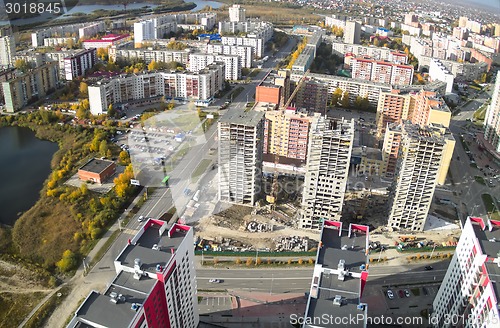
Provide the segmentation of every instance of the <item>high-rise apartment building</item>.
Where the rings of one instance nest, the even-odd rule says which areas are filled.
[[[8,35],[10,36],[6,36],[0,37],[0,66],[6,66],[4,67],[13,66],[14,64],[14,58],[16,54],[16,52],[15,37],[12,35]]]
[[[233,4],[233,6],[229,7],[229,21],[232,22],[243,22],[246,20],[246,16],[245,14],[246,10],[244,8],[237,4]]]
[[[361,24],[355,21],[346,21],[344,31],[344,42],[350,44],[359,44],[360,42],[361,26]]]
[[[399,153],[399,149],[401,144],[402,128],[402,123],[388,123],[385,129],[382,150],[382,159],[384,163],[385,171],[386,176],[392,178],[396,171],[397,161]]]
[[[411,95],[408,93],[403,93],[399,90],[394,89],[389,92],[381,92],[378,103],[376,116],[377,128],[377,138],[381,138],[385,132],[387,125],[393,123],[401,124],[403,120],[407,119],[411,101]]]
[[[237,55],[240,59],[241,67],[251,68],[254,59],[253,48],[252,46],[227,45],[209,43],[210,44],[204,44],[204,48],[200,49],[202,53],[203,52],[209,54],[216,54]]]
[[[499,315],[498,302],[500,295],[496,285],[500,274],[500,222],[476,217],[468,217],[463,226],[460,238],[451,261],[433,303],[432,321],[435,327],[443,328],[456,327],[470,328],[475,327],[499,327]]]
[[[388,225],[390,229],[400,230],[423,231],[436,186],[438,182],[440,166],[445,152],[446,140],[451,135],[445,134],[444,130],[433,126],[423,127],[405,121],[402,127],[402,134],[395,174],[396,178],[391,189],[389,211]]]
[[[2,83],[2,85],[5,101],[5,107],[6,111],[11,113],[21,109],[21,108],[38,100],[55,90],[58,85],[58,66],[56,62],[49,62],[41,66],[30,70],[24,74],[8,81]]]
[[[320,229],[322,220],[340,220],[347,181],[354,136],[354,121],[332,119],[316,114],[316,118],[312,122],[309,133],[309,141],[306,168],[307,172],[305,178],[301,214],[299,225],[301,228],[314,229]]]
[[[417,124],[421,126],[426,126],[432,124],[439,124],[445,127],[449,127],[451,119],[451,112],[449,108],[442,97],[438,96],[435,92],[427,91],[421,91],[412,95],[411,103],[408,115],[409,120],[414,124]]]
[[[302,84],[296,95],[295,104],[296,108],[303,108],[314,112],[318,112],[324,115],[326,114],[327,102],[329,97],[328,90],[328,85],[321,81],[313,79],[306,79]]]
[[[305,112],[299,112],[295,110],[286,110],[284,114],[279,111],[266,111],[265,114],[263,149],[264,154],[276,154],[284,157],[301,160],[305,161],[307,156],[307,148],[308,144],[309,130],[313,117]]]
[[[261,192],[262,172],[262,164],[264,120],[264,113],[255,111],[231,110],[226,113],[218,122],[218,165],[219,184],[218,197],[220,201],[245,205],[254,205],[258,198]]]
[[[114,261],[116,276],[103,293],[92,291],[77,310],[67,328],[88,327],[107,327],[112,328],[135,327],[152,327],[193,328],[197,327],[199,322],[197,293],[196,286],[196,274],[194,265],[193,228],[175,223],[170,228],[165,221],[149,219]]]
[[[321,226],[321,236],[316,258],[310,290],[303,322],[302,328],[358,327],[363,328],[367,327],[368,319],[368,305],[360,301],[368,278],[368,260],[369,230],[368,226],[350,223],[348,229],[343,229],[343,222],[325,220]]]
[[[3,85],[2,83],[10,80],[16,77],[16,69],[14,68],[8,68],[6,69],[1,69],[0,72],[0,104],[4,104],[5,102],[3,90]]]
[[[484,123],[484,134],[485,138],[492,147],[497,154],[500,153],[500,70],[497,74],[492,98],[487,110]]]

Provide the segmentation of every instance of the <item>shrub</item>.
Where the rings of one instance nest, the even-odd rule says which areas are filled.
[[[248,258],[246,261],[246,265],[248,266],[252,265],[253,261],[253,259],[252,258]]]
[[[309,264],[313,264],[314,263],[314,259],[310,258],[309,258],[308,262]]]
[[[262,263],[262,259],[261,258],[257,258],[256,263],[256,265],[260,265]]]
[[[301,257],[298,261],[298,264],[301,265],[302,265],[304,261],[303,260]]]
[[[57,268],[62,272],[67,272],[71,270],[76,267],[77,263],[77,259],[75,254],[70,250],[66,250],[63,254],[62,259],[56,263]]]
[[[289,259],[287,263],[290,265],[291,265],[293,261],[291,260],[293,259]]]
[[[268,265],[272,263],[271,259],[267,259],[267,263]]]
[[[239,265],[240,263],[241,265],[241,261],[242,262],[240,258],[237,258],[235,262],[235,263]]]
[[[219,262],[220,261],[216,258],[214,258],[213,261],[214,265],[218,264]]]

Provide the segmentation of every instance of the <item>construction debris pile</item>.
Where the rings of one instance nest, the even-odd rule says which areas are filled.
[[[246,230],[250,232],[270,232],[274,231],[274,225],[270,224],[261,223],[256,221],[250,221],[246,226]]]
[[[292,236],[290,237],[281,237],[276,240],[276,251],[293,251],[297,252],[304,251],[308,251],[318,246],[318,242],[307,237]]]

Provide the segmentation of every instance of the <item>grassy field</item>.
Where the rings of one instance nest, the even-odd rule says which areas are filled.
[[[0,293],[0,327],[17,327],[29,313],[47,294],[42,292],[36,292],[24,294],[12,293],[8,292]]]

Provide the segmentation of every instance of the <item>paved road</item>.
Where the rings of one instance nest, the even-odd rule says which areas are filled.
[[[252,291],[267,291],[275,293],[284,293],[308,291],[311,283],[313,268],[308,266],[307,268],[281,269],[229,269],[197,268],[197,277],[198,289],[206,290],[237,289]],[[449,261],[443,261],[432,264],[433,270],[427,271],[423,268],[428,264],[421,263],[417,264],[390,266],[383,265],[377,266],[372,266],[369,271],[368,284],[373,285],[388,286],[410,284],[421,282],[439,282],[443,280]],[[208,280],[213,278],[222,280],[222,283],[210,283]]]
[[[450,125],[450,129],[454,136],[456,141],[453,157],[450,167],[451,174],[456,186],[448,186],[459,193],[458,197],[456,198],[457,204],[464,203],[466,207],[467,214],[481,216],[486,216],[486,211],[480,195],[484,193],[496,194],[500,194],[500,186],[493,188],[483,185],[475,181],[474,176],[483,175],[480,170],[470,166],[470,161],[460,141],[460,135],[464,134],[466,136],[470,133],[474,134],[474,129],[469,121],[472,120],[474,112],[486,102],[492,96],[492,90],[478,93],[474,99],[466,105],[460,108],[460,114],[453,116]]]

